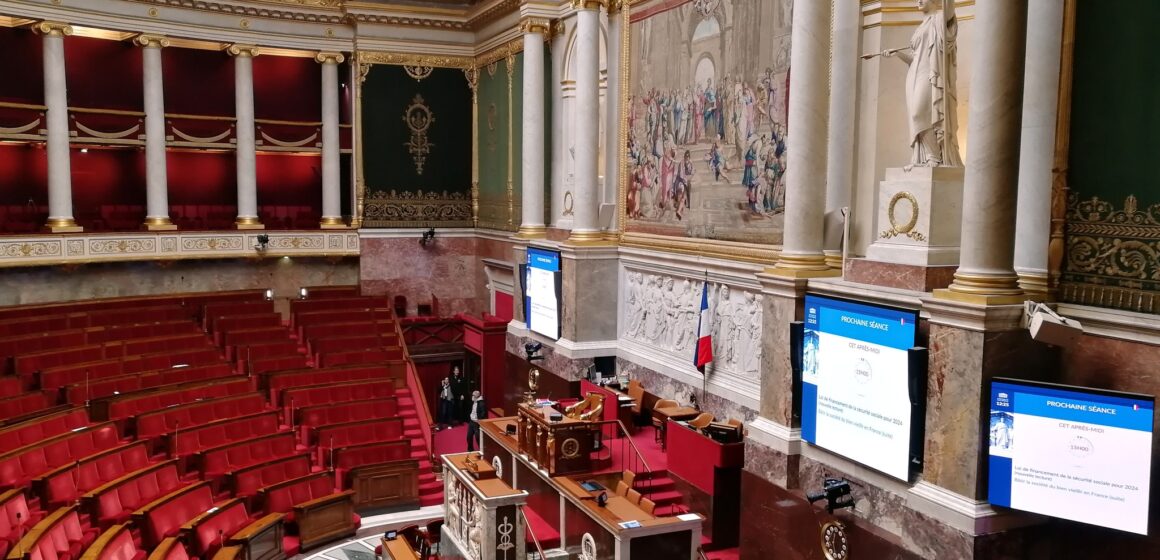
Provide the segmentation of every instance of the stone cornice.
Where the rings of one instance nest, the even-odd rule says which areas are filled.
[[[248,2],[235,2],[195,0],[129,0],[138,3],[151,4],[231,15],[300,21],[315,23],[342,24],[344,20],[340,0],[252,0]]]

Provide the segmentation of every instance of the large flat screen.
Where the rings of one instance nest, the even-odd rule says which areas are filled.
[[[559,316],[560,284],[560,252],[528,247],[527,252],[528,262],[525,269],[524,287],[525,293],[525,315],[530,330],[548,337],[554,340],[559,338],[560,321]]]
[[[1149,492],[1155,398],[1149,396],[997,378],[991,382],[989,426],[989,476],[988,499],[993,504],[1146,535],[1148,531]]]
[[[910,474],[912,413],[908,351],[915,346],[917,312],[811,295],[805,297],[805,317],[802,341],[802,410],[801,429],[802,439],[897,478],[907,480]]]

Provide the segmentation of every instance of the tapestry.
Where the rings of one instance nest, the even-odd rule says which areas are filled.
[[[1130,0],[1113,5],[1079,2],[1077,6],[1067,203],[1065,255],[1061,273],[1060,296],[1064,301],[1150,313],[1160,313],[1160,189],[1160,169],[1153,163],[1160,150],[1160,111],[1156,111],[1156,100],[1160,98],[1160,58],[1140,56],[1107,56],[1111,52],[1150,52],[1156,44],[1154,27],[1148,23],[1160,20],[1160,4],[1149,0]]]
[[[626,231],[720,240],[778,244],[782,241],[785,193],[787,106],[792,0],[661,0],[634,5],[629,18],[631,35],[627,148]]]
[[[389,65],[373,65],[362,85],[362,111],[363,171],[366,188],[364,204],[364,227],[472,227],[471,191],[472,103],[471,90],[464,71],[460,69]]]

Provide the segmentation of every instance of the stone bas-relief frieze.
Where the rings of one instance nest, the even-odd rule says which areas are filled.
[[[675,354],[692,366],[693,353],[697,338],[704,281],[629,269],[623,295],[622,339],[635,341],[660,352]],[[757,380],[761,361],[762,307],[760,294],[731,287],[727,284],[709,283],[708,312],[711,327],[714,359],[709,373],[726,372],[751,380]]]

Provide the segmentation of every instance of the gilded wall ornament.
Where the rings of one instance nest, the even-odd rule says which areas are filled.
[[[488,130],[487,138],[488,150],[493,152],[497,149],[496,127],[496,123],[498,119],[498,110],[495,102],[488,105],[486,117]]]
[[[371,191],[364,205],[364,216],[366,227],[463,227],[472,224],[472,206],[467,194],[455,192],[420,191],[416,192],[391,190],[387,191]]]
[[[820,529],[821,549],[827,560],[847,560],[849,557],[849,550],[845,528],[841,522],[837,521],[831,521],[824,524]]]
[[[882,232],[880,238],[889,239],[898,236],[904,236],[916,241],[922,242],[926,240],[925,235],[914,230],[920,214],[919,204],[915,196],[907,191],[900,191],[891,198],[888,206],[887,215],[891,228]],[[900,221],[897,215],[898,203],[904,200],[909,203],[910,212],[906,222]]]
[[[1068,196],[1066,227],[1066,241],[1061,283],[1061,297],[1063,301],[1150,313],[1160,312],[1160,300],[1155,296],[1160,289],[1160,203],[1141,208],[1135,195],[1126,196],[1122,208],[1098,197],[1083,199],[1075,192]]]
[[[416,65],[404,65],[404,69],[409,77],[413,78],[417,81],[421,81],[431,75],[434,68],[430,66]]]
[[[425,162],[435,144],[428,141],[427,133],[435,118],[430,109],[425,103],[421,95],[417,93],[406,110],[403,119],[412,133],[408,142],[404,143],[412,157],[418,175],[422,175]]]

